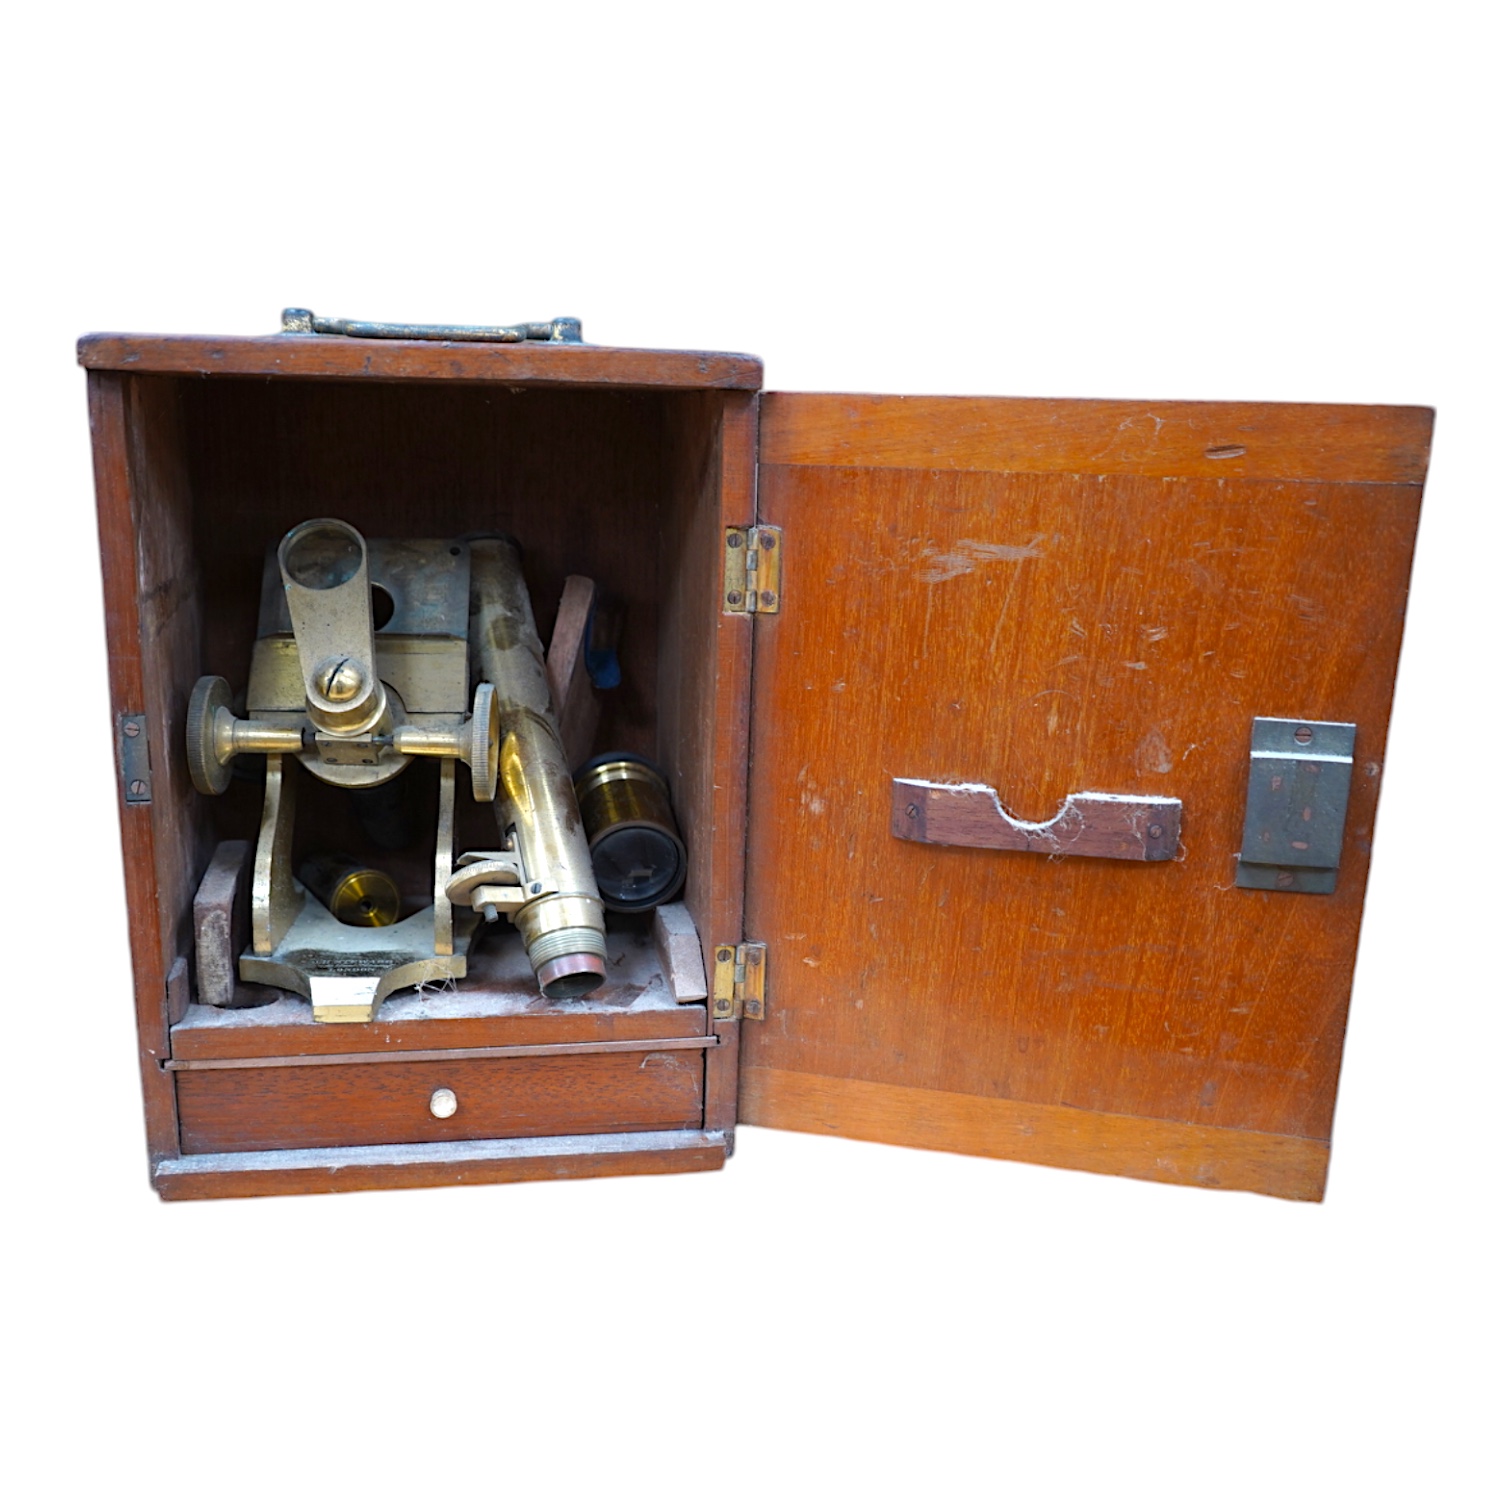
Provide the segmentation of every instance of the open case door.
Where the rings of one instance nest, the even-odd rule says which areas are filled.
[[[744,1122],[1313,1200],[1321,1195],[1432,413],[1421,408],[902,398],[772,394],[762,398],[759,518],[783,530],[781,610],[757,616],[746,937],[767,945],[764,1018],[743,1025],[739,1116]]]

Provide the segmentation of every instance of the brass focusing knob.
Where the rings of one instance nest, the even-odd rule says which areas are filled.
[[[232,733],[236,719],[230,709],[231,689],[224,677],[210,675],[199,678],[190,696],[186,726],[188,766],[192,783],[196,790],[208,796],[224,794],[231,780]]]

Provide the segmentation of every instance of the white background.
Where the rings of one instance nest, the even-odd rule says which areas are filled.
[[[1508,357],[1504,44],[1491,5],[1262,5],[214,6],[31,6],[9,32],[7,158],[3,771],[8,1406],[13,1507],[320,1507],[1484,1507],[1506,1490],[1506,816]],[[757,351],[774,389],[1433,403],[1439,412],[1326,1200],[1318,1207],[749,1129],[723,1175],[164,1206],[147,1189],[132,1035],[84,396],[72,342],[82,330],[267,332],[285,303],[362,317],[487,321],[579,314],[592,341]]]

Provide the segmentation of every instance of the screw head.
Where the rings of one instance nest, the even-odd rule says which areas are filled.
[[[1286,871],[1281,871],[1276,874],[1275,881],[1278,888],[1290,888],[1294,883],[1295,879],[1294,874]]]
[[[771,590],[763,590],[760,595],[761,601],[763,605],[770,606],[776,602],[776,594]]]
[[[1158,823],[1153,823],[1148,826],[1148,833],[1151,838],[1160,838],[1164,832],[1163,826]]]
[[[124,734],[129,738],[136,738],[140,733],[140,725],[135,721],[127,721],[123,727]]]
[[[1314,731],[1308,726],[1299,726],[1294,732],[1294,740],[1301,745],[1307,745],[1311,743],[1314,737]]]
[[[727,546],[733,549],[739,547],[742,543],[742,537],[738,532],[732,531],[727,534]]]
[[[920,810],[917,804],[910,803],[906,807],[905,812],[908,818],[912,819],[916,819],[919,815]]]
[[[141,796],[145,794],[147,789],[145,781],[138,779],[130,781],[128,788],[129,793],[133,796]]]
[[[728,963],[732,958],[732,951],[728,948],[722,948],[717,953],[717,959],[722,963]]]
[[[365,680],[361,665],[349,658],[344,658],[321,668],[317,674],[317,683],[320,693],[328,700],[334,703],[347,703],[359,694],[363,688]]]
[[[763,531],[759,536],[759,544],[762,549],[770,551],[775,548],[775,537],[771,534]]]
[[[737,591],[731,590],[726,596],[728,603],[732,605],[739,605],[742,601],[743,596]]]

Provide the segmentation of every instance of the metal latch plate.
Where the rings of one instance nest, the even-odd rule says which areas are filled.
[[[1334,892],[1341,860],[1356,730],[1355,724],[1255,718],[1252,729],[1249,780],[1242,845],[1235,884],[1244,888],[1326,894]]]
[[[124,801],[129,804],[150,804],[152,799],[150,756],[145,713],[128,713],[119,716],[117,733],[118,755]]]

